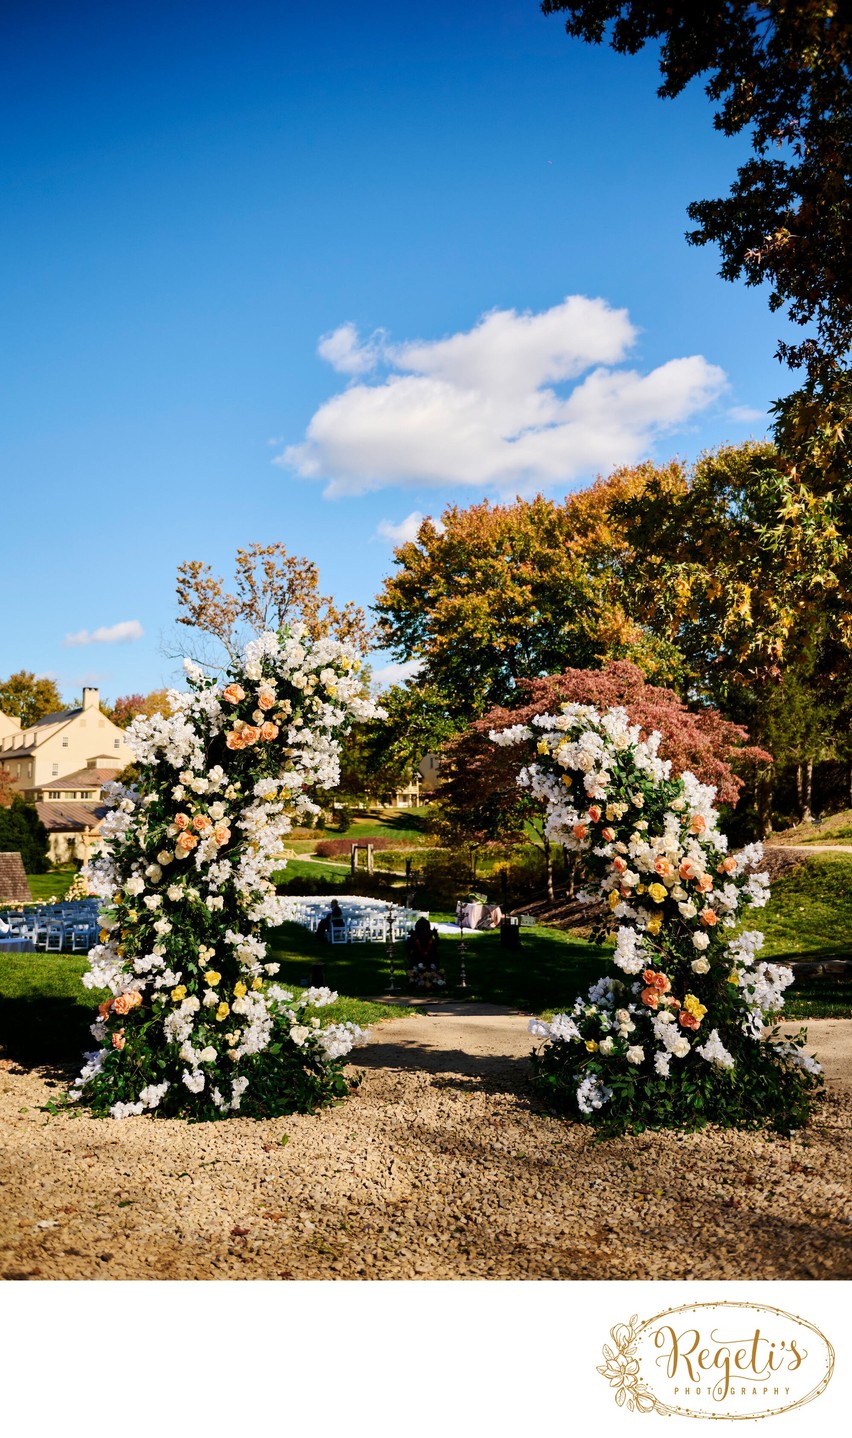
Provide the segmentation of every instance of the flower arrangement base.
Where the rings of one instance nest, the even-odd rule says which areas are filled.
[[[621,707],[600,712],[589,706],[566,703],[558,715],[536,716],[533,728],[520,726],[490,735],[497,744],[535,744],[534,756],[518,778],[545,807],[548,838],[580,856],[590,903],[603,904],[610,921],[595,935],[603,941],[611,924],[617,931],[611,970],[568,1010],[549,1021],[530,1020],[530,1032],[545,1043],[533,1056],[535,1086],[546,1104],[610,1134],[647,1129],[693,1129],[709,1123],[730,1127],[770,1127],[788,1132],[806,1125],[823,1083],[820,1065],[805,1052],[806,1033],[785,1040],[774,1027],[793,976],[791,969],[758,959],[764,936],[743,929],[741,909],[764,907],[769,897],[768,878],[755,869],[763,854],[759,844],[731,854],[714,805],[715,791],[687,771],[675,778],[659,755],[660,734],[643,738]]]

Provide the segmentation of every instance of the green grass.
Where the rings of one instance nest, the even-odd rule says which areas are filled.
[[[779,960],[800,960],[819,961],[835,958],[852,959],[852,854],[825,853],[806,858],[800,867],[777,880],[773,887],[771,901],[765,910],[753,911],[746,926],[762,929],[767,940],[761,956]]]
[[[70,868],[44,874],[31,874],[27,876],[30,889],[34,901],[45,903],[51,898],[62,899],[67,891],[76,875],[76,869]]]
[[[852,809],[846,809],[827,816],[821,820],[805,824],[798,824],[776,836],[786,844],[795,844],[844,843],[852,841]]]
[[[81,979],[88,966],[84,957],[23,953],[0,954],[0,1047],[6,1056],[26,1066],[75,1064],[95,1044],[89,1031],[98,1003],[109,995],[104,991],[84,989]],[[352,1021],[365,1028],[384,1019],[404,1016],[413,1012],[410,1008],[341,996],[336,1003],[315,1012],[323,1023]],[[298,994],[307,986],[311,975],[307,972],[301,985],[282,972],[278,980]]]
[[[550,1003],[563,1004],[600,976],[605,951],[555,929],[535,928],[523,930],[521,949],[513,950],[502,947],[498,931],[476,934],[465,941],[466,997],[536,1012]],[[282,966],[281,977],[288,985],[308,982],[312,964],[322,961],[327,981],[331,987],[350,994],[387,994],[389,979],[387,952],[383,944],[330,945],[322,942],[301,926],[287,923],[269,935],[275,958]],[[459,997],[460,965],[459,939],[453,935],[441,936],[441,962],[447,978],[447,996]],[[395,979],[398,990],[406,991],[404,947],[398,943],[395,952]]]
[[[331,884],[340,883],[350,871],[350,864],[345,860],[341,863],[325,860],[291,859],[286,862],[286,867],[276,871],[272,877],[274,883],[285,883],[294,878],[327,878]]]

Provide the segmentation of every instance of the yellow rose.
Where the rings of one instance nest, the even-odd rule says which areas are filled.
[[[647,932],[653,935],[659,934],[662,926],[662,917],[658,914],[652,917],[647,923]]]
[[[648,888],[648,892],[651,898],[657,903],[663,903],[667,896],[667,891],[664,885],[657,883],[652,883]]]
[[[209,970],[204,975],[205,982],[210,986],[213,987],[219,983],[221,979],[221,974],[213,970]]]
[[[570,787],[572,780],[572,776],[567,774],[562,776],[562,782],[566,787]]]
[[[686,994],[683,1004],[683,1008],[697,1019],[700,1020],[706,1015],[707,1011],[706,1007],[700,1003],[696,996],[690,994]]]
[[[585,1043],[585,1048],[589,1053],[593,1053],[598,1050],[599,1046],[598,1042],[593,1040],[587,1040]]]
[[[129,909],[126,913],[126,917],[129,922],[134,923],[138,918],[138,911],[134,909]]]
[[[233,992],[236,997],[243,997],[247,992],[247,987],[243,982],[239,981],[234,986]]]
[[[216,1013],[216,1019],[219,1021],[223,1021],[228,1015],[230,1011],[229,1005],[224,1002],[219,1004]]]
[[[609,906],[612,910],[620,903],[620,894],[615,890],[610,891],[608,900]]]
[[[256,991],[262,989],[263,985],[263,980],[257,976],[252,982],[251,988]]]
[[[537,752],[541,755],[546,755],[549,751],[549,746],[546,739],[542,739],[537,746]]]
[[[739,978],[738,971],[732,970],[729,974],[728,978],[728,982],[735,985],[738,984]]]
[[[185,985],[177,985],[171,992],[171,999],[176,1002],[181,1002],[186,996],[187,991]]]

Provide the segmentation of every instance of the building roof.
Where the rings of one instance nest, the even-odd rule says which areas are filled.
[[[32,787],[39,790],[77,790],[83,788],[94,788],[100,790],[106,783],[114,781],[123,766],[105,767],[96,767],[92,766],[78,770],[69,775],[49,778]]]
[[[0,857],[0,900],[28,903],[32,901],[32,896],[22,861],[20,852],[1,852]]]
[[[106,805],[86,802],[62,801],[37,801],[35,805],[39,818],[48,832],[81,832],[88,828],[96,830],[110,809]]]

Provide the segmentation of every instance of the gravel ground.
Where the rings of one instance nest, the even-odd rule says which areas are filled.
[[[840,1279],[852,1276],[852,1213],[849,1209],[852,1021],[814,1021],[809,1027],[817,1050],[828,1060],[829,1095],[810,1131],[789,1140],[715,1131],[596,1142],[589,1131],[537,1113],[527,1086],[525,1019],[485,1007],[441,1008],[440,1015],[395,1020],[376,1029],[376,1042],[358,1055],[364,1081],[347,1103],[313,1117],[195,1125],[137,1117],[118,1123],[42,1111],[64,1076],[0,1065],[0,1278],[11,1279],[362,1279],[553,1278]]]

